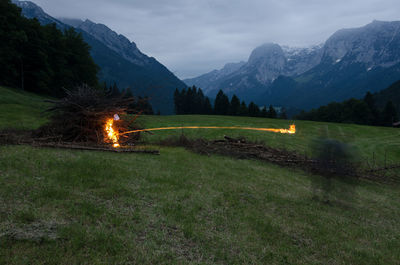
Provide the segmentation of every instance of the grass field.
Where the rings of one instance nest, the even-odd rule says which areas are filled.
[[[328,204],[313,198],[312,179],[319,178],[298,170],[289,169],[258,161],[238,160],[220,156],[207,156],[195,154],[181,148],[152,147],[161,149],[161,156],[33,148],[29,146],[0,146],[0,264],[238,264],[397,264],[400,259],[400,214],[399,187],[360,181],[357,185],[338,182],[330,195],[332,203]],[[324,123],[296,122],[299,133],[294,136],[244,131],[204,130],[185,130],[184,134],[190,137],[221,138],[224,134],[232,136],[240,135],[275,146],[306,152],[313,137],[326,134],[354,143],[362,154],[371,152],[382,153],[385,149],[392,160],[400,160],[396,148],[390,149],[394,145],[399,145],[399,131],[394,129]],[[191,125],[242,125],[260,127],[287,127],[290,123],[286,121],[251,118],[207,116],[147,116],[139,118],[142,125],[148,127]],[[3,94],[16,93],[22,98],[6,110],[14,116],[26,115],[24,127],[16,123],[16,128],[34,128],[42,123],[40,99],[35,107],[29,101],[29,94],[20,94],[13,90],[0,89],[0,98]],[[170,131],[146,136],[146,141],[153,144],[174,133]],[[2,128],[13,126],[7,119],[0,118]],[[7,117],[1,108],[0,117]]]
[[[360,156],[364,159],[372,159],[374,152],[376,159],[382,161],[386,155],[388,161],[396,162],[400,161],[400,130],[393,128],[368,126],[349,124],[328,123],[305,121],[296,121],[272,119],[243,117],[223,116],[178,115],[176,116],[144,116],[139,118],[138,121],[144,128],[152,128],[172,126],[235,126],[269,128],[289,128],[290,124],[295,123],[297,131],[295,135],[291,135],[254,131],[214,129],[187,129],[171,131],[158,131],[153,135],[145,135],[145,141],[150,142],[156,142],[172,135],[180,135],[181,133],[190,138],[222,139],[224,135],[235,137],[244,136],[250,140],[264,143],[270,146],[292,150],[310,155],[311,151],[310,145],[314,139],[320,137],[337,139],[352,145],[357,149]]]
[[[34,94],[15,89],[0,87],[0,129],[8,128],[21,129],[35,129],[44,124],[47,120],[48,114],[43,111],[50,105],[44,102],[45,98]]]

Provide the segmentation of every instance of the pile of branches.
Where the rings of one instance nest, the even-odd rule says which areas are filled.
[[[316,150],[321,152],[315,157],[307,157],[296,152],[270,147],[263,144],[247,141],[244,137],[232,138],[224,135],[224,139],[217,140],[189,139],[183,135],[179,137],[170,137],[160,142],[161,145],[170,146],[181,146],[197,153],[208,155],[216,154],[228,156],[240,159],[252,159],[264,161],[276,164],[285,167],[297,168],[305,170],[315,174],[321,175],[329,179],[334,178],[338,179],[359,178],[371,180],[384,183],[400,183],[400,179],[399,174],[393,174],[389,175],[389,170],[399,169],[400,165],[393,165],[366,171],[360,167],[360,165],[352,161],[351,156],[345,146],[333,141],[323,141],[317,144]]]
[[[273,148],[259,143],[249,142],[244,137],[236,138],[232,138],[224,135],[224,139],[217,140],[189,139],[183,135],[179,137],[172,137],[162,141],[160,144],[168,146],[181,146],[198,153],[207,155],[216,154],[228,156],[240,159],[255,159],[275,163],[284,166],[301,167],[307,162],[312,163],[312,160],[305,161],[304,157],[294,152]]]
[[[107,143],[107,139],[105,129],[105,125],[108,119],[112,119],[116,113],[120,119],[114,120],[113,127],[115,131],[125,131],[139,129],[134,125],[135,117],[131,118],[125,114],[136,112],[131,106],[135,106],[135,98],[123,95],[116,97],[112,97],[103,91],[90,87],[86,85],[82,85],[71,91],[66,91],[66,97],[60,100],[48,100],[52,105],[47,111],[52,113],[50,122],[39,129],[36,133],[37,137],[58,139],[56,141],[89,143],[97,145]],[[120,144],[128,144],[138,139],[140,135],[138,133],[126,135],[120,139]]]

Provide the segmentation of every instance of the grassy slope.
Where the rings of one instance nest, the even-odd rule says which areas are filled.
[[[160,156],[46,149],[37,149],[26,146],[1,146],[0,154],[0,263],[61,264],[93,263],[184,264],[190,263],[219,264],[285,264],[289,263],[318,264],[394,264],[399,261],[400,235],[399,187],[391,187],[364,182],[356,187],[338,182],[337,187],[347,192],[335,190],[332,196],[337,198],[331,206],[312,199],[310,176],[300,171],[291,170],[256,161],[236,160],[219,156],[210,157],[194,154],[180,148],[162,148]],[[308,137],[299,135],[299,139],[272,134],[262,134],[263,139],[272,144],[280,143],[289,148],[306,148]],[[151,127],[181,123],[190,125],[193,117],[173,117],[144,117],[141,121]],[[195,117],[203,122],[264,124],[265,120],[257,119],[218,117]],[[185,131],[185,134],[201,134],[207,137],[217,137],[225,133],[216,131]],[[285,121],[266,121],[280,127]],[[250,132],[240,132],[250,137],[260,137]],[[32,112],[29,120],[35,120],[37,113]],[[310,122],[310,131],[319,124]],[[387,142],[391,133],[385,131]],[[229,131],[229,136],[239,132]]]
[[[43,102],[45,98],[38,96],[34,94],[15,89],[0,87],[0,129],[8,128],[21,129],[28,129],[37,128],[45,122],[47,121],[46,116],[43,112],[48,104]]]

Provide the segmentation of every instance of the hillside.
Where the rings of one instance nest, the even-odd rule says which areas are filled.
[[[358,124],[393,127],[391,126],[399,120],[399,102],[395,100],[400,98],[399,82],[396,82],[380,92],[372,94],[369,91],[363,98],[359,99],[352,98],[341,102],[331,102],[316,109],[313,109],[307,112],[303,111],[294,117],[297,119],[304,120],[319,121]]]
[[[186,85],[180,80],[163,65],[154,58],[143,54],[137,47],[135,43],[130,41],[124,36],[118,34],[102,24],[98,24],[88,20],[83,21],[79,20],[64,19],[60,20],[52,17],[44,12],[40,7],[29,1],[21,1],[13,0],[13,3],[22,8],[22,14],[29,18],[37,18],[41,24],[50,24],[55,23],[59,29],[66,29],[72,26],[81,33],[84,39],[91,47],[91,54],[95,63],[100,67],[99,75],[99,79],[110,84],[116,83],[119,88],[131,88],[134,95],[143,96],[149,96],[155,112],[159,110],[164,114],[172,114],[174,110],[173,105],[173,93],[176,88],[183,89]]]
[[[46,123],[48,114],[43,111],[50,105],[44,102],[45,98],[32,93],[22,91],[19,89],[15,89],[0,87],[0,130],[8,128],[19,129],[35,129]]]
[[[377,103],[378,108],[383,108],[388,101],[392,101],[395,107],[398,112],[399,118],[400,116],[400,81],[397,81],[391,85],[387,88],[373,95],[376,99]]]
[[[98,67],[94,62],[90,54],[90,48],[80,35],[72,29],[62,31],[56,28],[55,24],[43,26],[36,19],[29,19],[21,15],[21,10],[8,0],[0,2],[0,15],[2,23],[0,23],[0,37],[2,40],[0,43],[0,86],[18,87],[24,90],[44,95],[55,97],[63,97],[65,94],[65,87],[71,89],[78,85],[84,83],[90,86],[98,86],[98,80],[97,75],[98,71]]]
[[[396,264],[398,260],[400,207],[398,187],[362,181],[357,184],[335,182],[330,204],[313,197],[312,182],[321,178],[299,170],[285,168],[258,161],[233,159],[225,156],[195,154],[182,148],[160,147],[161,155],[118,154],[99,152],[50,149],[25,146],[0,146],[0,242],[4,243],[0,249],[0,264],[20,264],[28,261],[32,264],[54,263],[61,264],[96,263],[177,264],[277,264],[281,263],[298,264],[322,263],[355,264]],[[244,135],[251,139],[301,152],[308,149],[308,141],[323,132],[332,137],[347,139],[355,143],[364,156],[375,151],[378,158],[387,149],[390,160],[399,161],[399,129],[311,122],[296,122],[299,134],[291,135],[220,130],[186,130],[182,132],[189,137],[219,138],[226,134],[231,136]],[[289,121],[254,118],[219,116],[142,116],[141,123],[148,128],[153,127],[200,124],[269,126],[286,127]],[[0,88],[0,99],[7,97],[13,103],[0,113],[24,113],[31,120],[41,124],[41,99],[14,89]],[[155,144],[158,140],[180,132],[169,131],[145,136],[148,143]],[[1,118],[0,127],[16,126]]]

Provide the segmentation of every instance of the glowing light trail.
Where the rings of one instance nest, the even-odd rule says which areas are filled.
[[[139,132],[153,131],[166,130],[188,129],[231,129],[248,130],[261,131],[265,131],[277,133],[290,134],[295,134],[296,130],[295,125],[290,125],[290,129],[264,128],[246,127],[232,126],[228,127],[222,126],[192,126],[172,127],[168,127],[154,128],[137,130],[129,131],[121,133],[119,134],[121,135]]]

